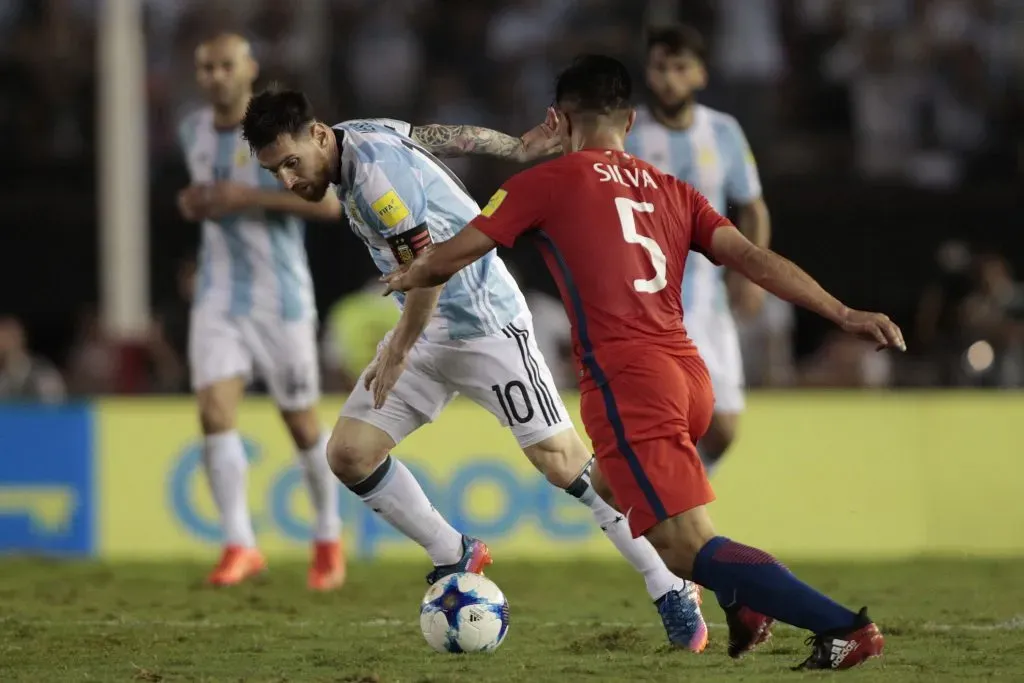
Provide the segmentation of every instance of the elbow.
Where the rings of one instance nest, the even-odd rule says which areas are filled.
[[[315,219],[324,222],[332,222],[339,221],[342,216],[342,208],[340,202],[334,201],[325,201],[318,205],[315,214]]]
[[[718,260],[723,265],[739,273],[756,284],[762,284],[765,278],[765,270],[763,266],[763,250],[747,241],[740,249],[730,250],[720,256]]]
[[[317,218],[317,220],[324,222],[337,222],[341,220],[342,214],[340,208],[335,209],[325,210],[321,212]]]

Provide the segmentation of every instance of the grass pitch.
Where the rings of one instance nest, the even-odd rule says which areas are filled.
[[[788,681],[836,675],[847,681],[957,681],[989,679],[1024,682],[1024,571],[1017,561],[921,561],[889,564],[795,565],[793,570],[853,608],[867,603],[887,638],[886,657],[844,673],[794,673],[787,669],[807,655],[802,632],[780,626],[772,642],[738,662],[726,657],[722,614],[707,595],[712,643],[702,656],[667,649],[656,612],[646,597],[641,580],[622,563],[520,563],[498,559],[488,575],[503,588],[511,603],[511,628],[505,644],[492,655],[439,655],[428,649],[418,630],[418,603],[425,589],[426,564],[355,564],[345,589],[335,594],[317,595],[306,592],[304,564],[275,564],[265,579],[234,589],[209,590],[200,583],[208,567],[188,564],[128,565],[7,559],[0,561],[0,681],[310,681],[400,683],[568,682]]]

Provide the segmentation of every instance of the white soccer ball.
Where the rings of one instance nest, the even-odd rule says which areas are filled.
[[[497,649],[506,636],[509,623],[509,613],[508,602],[500,588],[492,581],[480,575],[471,573],[456,573],[442,578],[431,586],[426,593],[421,604],[420,622],[422,632],[428,644],[438,652],[460,653],[487,652]]]

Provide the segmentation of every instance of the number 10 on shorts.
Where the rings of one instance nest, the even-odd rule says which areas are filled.
[[[495,394],[509,425],[530,423],[534,416],[534,410],[525,386],[523,382],[516,380],[508,382],[504,387],[498,384],[492,385],[491,389]],[[526,413],[521,413],[521,409],[514,398],[514,394],[518,394],[518,400]]]

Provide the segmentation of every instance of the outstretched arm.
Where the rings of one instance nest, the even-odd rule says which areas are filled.
[[[906,346],[901,330],[884,315],[850,309],[820,286],[810,275],[782,256],[753,244],[733,226],[727,225],[713,230],[710,244],[712,255],[721,264],[740,272],[752,281],[781,298],[808,309],[831,321],[847,332],[873,340],[882,348],[889,347],[905,350]]]
[[[320,201],[314,202],[308,201],[286,190],[266,187],[255,187],[230,181],[216,183],[204,189],[200,196],[198,207],[184,203],[191,195],[179,195],[179,205],[184,215],[187,208],[191,209],[196,218],[215,218],[251,209],[256,209],[291,214],[317,221],[340,221],[342,209],[339,199],[333,192],[328,192]]]
[[[508,159],[520,162],[528,162],[554,153],[561,148],[556,133],[557,122],[553,110],[549,110],[545,121],[520,137],[514,137],[491,129],[468,125],[453,125],[433,124],[413,126],[410,132],[410,137],[429,151],[439,157],[450,157],[470,155],[482,155]]]
[[[407,291],[418,288],[439,286],[446,282],[458,271],[482,257],[498,245],[495,241],[473,226],[469,225],[452,238],[430,249],[407,266],[384,277],[388,287],[385,295],[395,291]]]

